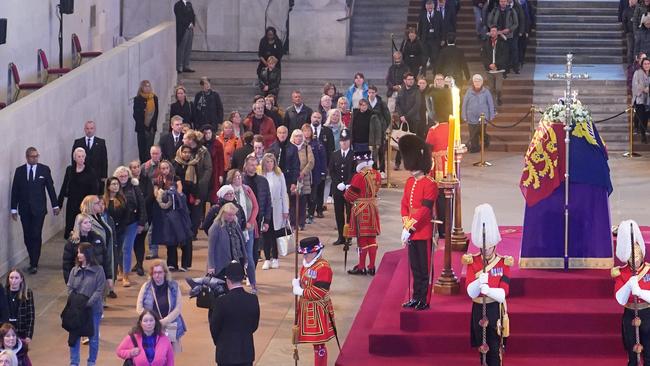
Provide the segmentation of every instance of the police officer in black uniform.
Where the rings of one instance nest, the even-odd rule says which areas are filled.
[[[351,134],[349,130],[345,128],[340,131],[340,148],[332,153],[329,165],[329,170],[331,177],[331,190],[334,202],[335,215],[338,233],[338,240],[332,244],[337,245],[345,244],[347,240],[343,235],[343,230],[345,223],[349,221],[351,207],[349,203],[344,199],[343,194],[352,177],[355,173],[355,166],[350,138]]]

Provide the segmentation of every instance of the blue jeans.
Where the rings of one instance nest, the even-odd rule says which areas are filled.
[[[94,327],[94,335],[89,338],[89,354],[87,362],[89,366],[94,366],[97,359],[98,352],[99,348],[99,330],[102,313],[102,310],[96,311],[98,312],[93,311],[92,315]],[[77,340],[74,346],[70,348],[70,365],[80,365],[80,339]]]
[[[474,16],[475,22],[475,26],[477,35],[485,36],[484,35],[488,31],[484,29],[482,18],[482,9],[478,7],[474,6],[473,9]]]
[[[124,239],[122,247],[122,256],[123,272],[127,273],[131,272],[132,255],[134,243],[137,232],[138,223],[134,222],[126,227],[124,235]]]
[[[256,264],[253,253],[254,245],[254,229],[249,229],[248,232],[249,238],[246,244],[246,251],[248,266],[246,270],[247,275],[250,283],[252,287],[256,287],[255,264]]]

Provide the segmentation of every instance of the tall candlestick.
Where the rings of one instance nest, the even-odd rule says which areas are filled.
[[[447,159],[446,176],[451,177],[455,177],[455,167],[454,163],[455,159],[454,153],[455,143],[455,131],[456,127],[455,118],[452,114],[449,117],[449,133],[448,138]]]
[[[454,146],[459,146],[461,141],[460,132],[460,103],[461,105],[460,96],[460,89],[454,84],[451,90],[452,94],[452,111],[454,119],[455,131],[454,136]],[[450,119],[450,125],[452,124]]]

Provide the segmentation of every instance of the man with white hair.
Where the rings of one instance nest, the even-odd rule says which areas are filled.
[[[472,78],[472,87],[467,90],[463,100],[461,117],[463,121],[467,123],[469,130],[469,140],[467,144],[470,153],[475,153],[480,151],[480,144],[479,140],[481,131],[480,117],[483,113],[485,117],[484,124],[494,119],[496,112],[492,96],[489,90],[483,87],[483,77],[479,74],[475,74]],[[489,137],[486,131],[484,143],[486,148],[489,146]]]
[[[492,207],[488,204],[483,204],[476,207],[473,218],[471,239],[474,246],[480,249],[479,253],[463,255],[463,264],[467,265],[466,288],[468,296],[473,300],[470,328],[471,345],[478,348],[488,366],[496,366],[501,365],[500,353],[501,339],[507,337],[509,332],[505,303],[509,292],[510,276],[510,268],[513,264],[513,258],[509,256],[501,256],[496,253],[496,246],[501,240],[499,229]],[[489,323],[483,324],[484,313]],[[485,329],[485,338],[482,336]]]

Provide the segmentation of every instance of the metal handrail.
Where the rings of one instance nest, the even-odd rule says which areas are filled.
[[[347,10],[347,14],[346,16],[342,18],[336,19],[336,21],[341,22],[352,18],[354,14],[354,10],[355,0],[347,0],[346,3]]]

